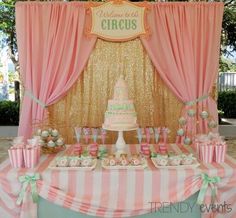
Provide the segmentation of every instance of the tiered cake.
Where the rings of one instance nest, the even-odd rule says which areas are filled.
[[[105,121],[103,125],[104,130],[105,129],[116,130],[130,130],[138,127],[137,122],[137,115],[134,107],[133,100],[129,100],[128,95],[128,89],[127,84],[122,75],[120,77],[116,84],[115,83],[114,92],[114,96],[112,100],[108,100],[108,105],[107,110],[105,113]]]

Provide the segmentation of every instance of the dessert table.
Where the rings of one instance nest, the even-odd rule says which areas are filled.
[[[183,169],[179,170],[175,169],[157,169],[148,159],[148,167],[143,170],[106,170],[101,167],[101,162],[99,161],[94,171],[70,170],[54,170],[47,168],[56,155],[42,155],[38,166],[33,169],[15,169],[11,167],[9,160],[7,160],[0,165],[0,214],[4,217],[19,217],[23,218],[44,217],[46,212],[49,216],[59,205],[62,217],[85,217],[90,215],[99,217],[122,217],[143,215],[143,217],[158,217],[158,214],[153,211],[161,206],[167,206],[174,203],[181,202],[194,202],[195,210],[197,206],[195,201],[198,200],[201,205],[201,217],[209,217],[214,213],[215,217],[228,217],[232,218],[236,217],[236,160],[227,155],[225,163],[201,164],[199,168]],[[177,153],[184,152],[194,152],[191,147],[178,146],[174,144],[168,145],[169,149]],[[206,206],[211,203],[213,190],[217,190],[216,194],[215,205],[222,206],[217,209],[219,210],[211,209],[207,213]],[[137,153],[139,150],[139,145],[129,145],[126,150],[130,153]],[[200,217],[199,211],[193,210],[196,211],[187,217]],[[115,145],[107,145],[108,151],[115,151]],[[156,207],[151,209],[151,202],[155,203]],[[223,208],[224,203],[228,206]],[[158,150],[157,146],[153,147]]]

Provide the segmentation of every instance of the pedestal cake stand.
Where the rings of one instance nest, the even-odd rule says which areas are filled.
[[[116,157],[119,157],[121,153],[122,154],[127,153],[125,149],[126,147],[126,143],[124,139],[123,132],[126,131],[132,131],[137,129],[139,127],[130,128],[124,129],[126,128],[107,128],[104,126],[103,125],[103,129],[105,129],[109,131],[117,131],[118,133],[118,137],[116,143]]]

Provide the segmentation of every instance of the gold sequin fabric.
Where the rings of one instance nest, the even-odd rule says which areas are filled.
[[[91,127],[101,127],[104,121],[104,114],[107,108],[108,99],[113,99],[114,86],[120,75],[123,74],[128,84],[129,98],[133,99],[137,115],[138,123],[141,127],[152,126],[158,127],[165,126],[171,130],[168,141],[172,142],[175,140],[176,132],[178,125],[178,119],[180,115],[183,104],[179,101],[163,82],[159,75],[155,70],[151,61],[142,45],[141,41],[137,39],[126,42],[109,42],[98,39],[94,49],[90,56],[86,67],[78,80],[68,92],[66,96],[56,103],[49,107],[49,120],[53,122],[53,126],[58,126],[60,131],[69,144],[75,141],[73,128],[86,126]],[[137,143],[136,132],[125,132],[126,143]],[[117,132],[109,133],[106,143],[115,143]]]

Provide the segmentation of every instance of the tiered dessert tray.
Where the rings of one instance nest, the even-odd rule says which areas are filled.
[[[113,128],[109,128],[103,127],[105,129],[111,131],[118,131],[118,137],[116,143],[116,147],[117,151],[116,152],[116,156],[119,157],[120,155],[121,154],[126,153],[125,148],[126,148],[126,144],[123,136],[123,131],[132,131],[137,129],[139,127],[127,129],[123,129],[121,130]]]
[[[82,166],[74,167],[66,166],[68,167],[61,167],[60,165],[60,167],[56,165],[56,158],[54,158],[51,162],[48,167],[49,169],[58,170],[77,170],[86,171],[90,171],[95,169],[97,164],[97,159],[93,159],[92,161],[92,165],[87,167]]]
[[[125,166],[119,165],[111,166],[106,164],[104,158],[101,162],[102,166],[104,169],[113,170],[129,170],[133,169],[137,170],[138,169],[142,170],[146,168],[147,166],[147,160],[144,158],[143,157],[141,165],[136,165],[138,166],[133,165],[129,165]]]
[[[156,168],[161,169],[176,169],[174,170],[178,169],[176,170],[181,169],[190,169],[196,168],[201,165],[200,164],[197,160],[194,160],[192,164],[186,165],[180,165],[174,166],[170,165],[162,166],[157,164],[156,159],[157,158],[151,158],[152,162]]]

